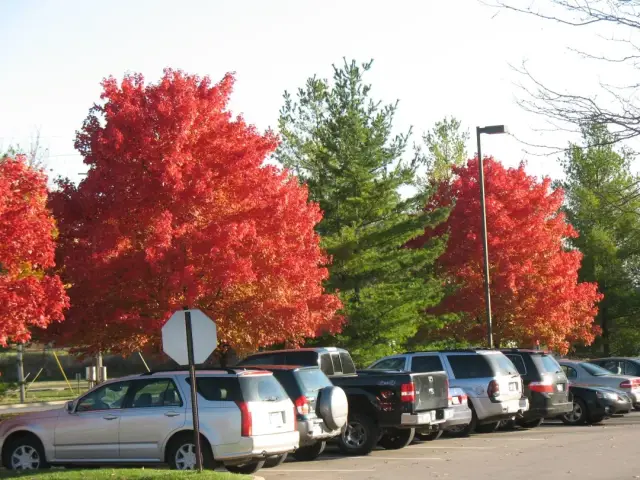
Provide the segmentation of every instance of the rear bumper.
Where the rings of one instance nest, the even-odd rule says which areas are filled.
[[[298,427],[300,439],[300,446],[305,446],[314,444],[318,441],[322,440],[326,440],[340,435],[341,431],[340,429],[336,430],[332,430],[328,429],[325,423],[321,418],[299,421],[298,422]]]
[[[232,444],[227,444],[214,446],[214,458],[217,460],[243,460],[255,458],[261,458],[295,451],[299,445],[300,436],[298,431],[280,433],[267,435],[260,435],[252,437],[242,437],[239,442]]]
[[[523,414],[523,418],[526,420],[532,420],[540,418],[549,418],[559,416],[571,412],[573,408],[573,403],[571,402],[562,403],[550,404],[543,406],[539,406],[531,408]]]
[[[439,409],[416,413],[414,414],[403,413],[401,416],[401,426],[410,427],[416,427],[442,424],[453,417],[454,413],[452,408],[442,408],[444,409]]]
[[[493,402],[487,397],[483,397],[479,398],[475,397],[472,401],[480,424],[489,423],[510,419],[516,416],[523,416],[525,412],[529,410],[529,400],[525,397],[517,399],[499,402]]]
[[[471,409],[464,405],[463,408],[453,408],[453,417],[445,422],[442,427],[445,431],[449,428],[461,425],[467,425],[471,423],[472,417],[472,413]]]

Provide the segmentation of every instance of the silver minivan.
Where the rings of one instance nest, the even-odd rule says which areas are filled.
[[[460,388],[467,394],[469,405],[472,410],[472,419],[468,426],[459,431],[459,435],[467,435],[471,432],[487,433],[496,430],[501,420],[509,420],[522,415],[529,407],[528,400],[523,394],[523,382],[515,366],[502,352],[495,350],[468,349],[436,351],[412,352],[386,357],[375,362],[368,368],[405,370],[413,372],[423,372],[444,371],[448,374],[450,387]]]
[[[167,463],[174,469],[187,470],[195,468],[194,440],[189,377],[187,372],[161,372],[122,378],[101,384],[76,400],[68,403],[64,409],[25,414],[0,423],[0,448],[3,466],[12,470],[33,470],[51,465],[94,465]],[[221,464],[233,473],[253,473],[263,466],[267,457],[295,451],[299,444],[295,407],[283,388],[270,372],[251,370],[213,370],[197,372],[197,383],[203,458],[206,468]]]

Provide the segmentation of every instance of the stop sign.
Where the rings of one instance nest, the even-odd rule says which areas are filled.
[[[164,352],[180,365],[188,365],[187,334],[185,318],[186,311],[190,313],[192,329],[194,365],[204,363],[215,349],[217,345],[217,330],[215,322],[198,309],[176,311],[164,325],[162,328],[162,343]]]

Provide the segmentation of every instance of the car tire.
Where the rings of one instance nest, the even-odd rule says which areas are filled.
[[[299,461],[313,461],[323,453],[326,447],[326,441],[320,441],[315,444],[298,448],[293,454],[294,458]]]
[[[265,464],[265,460],[258,460],[260,461],[255,461],[244,464],[238,465],[225,465],[225,467],[230,473],[241,474],[252,474],[256,472],[262,468]]]
[[[377,443],[380,430],[378,426],[372,418],[364,414],[355,413],[349,416],[348,422],[346,427],[338,438],[338,445],[341,452],[346,455],[355,456],[368,455],[375,447]]]
[[[495,432],[500,424],[500,422],[492,422],[490,423],[480,424],[475,426],[475,432],[483,434],[491,433]]]
[[[588,417],[588,411],[585,403],[582,399],[574,397],[573,404],[574,402],[574,407],[572,411],[565,414],[560,417],[562,422],[567,425],[581,425],[585,423]]]
[[[316,403],[316,413],[324,422],[327,427],[331,430],[341,430],[348,421],[348,414],[349,410],[348,399],[343,389],[335,386],[330,386],[322,389],[318,392]]]
[[[409,445],[413,441],[415,434],[415,429],[412,428],[408,429],[400,429],[394,428],[388,430],[383,436],[378,443],[382,447],[387,450],[396,450],[404,448]]]
[[[599,415],[595,416],[590,416],[587,421],[587,423],[592,424],[598,424],[602,422],[605,418],[605,416]]]
[[[521,420],[516,423],[521,427],[525,429],[531,429],[539,427],[544,421],[544,418],[540,418],[538,419],[526,421]]]
[[[2,459],[3,466],[9,470],[18,471],[48,469],[50,466],[47,461],[41,441],[34,434],[25,434],[13,438],[4,445]],[[29,457],[33,460],[28,463],[24,457]]]
[[[285,453],[283,454],[267,458],[264,464],[263,468],[274,468],[282,464],[286,459],[288,455],[289,454]]]
[[[167,449],[167,462],[172,470],[191,470],[195,469],[194,459],[195,459],[195,454],[194,436],[193,432],[185,432],[176,436],[171,440]],[[203,468],[210,469],[214,468],[215,464],[210,445],[201,434],[201,446],[202,462]]]
[[[442,430],[438,430],[427,433],[416,433],[415,436],[418,440],[423,441],[434,441],[438,439],[443,435],[444,431]]]

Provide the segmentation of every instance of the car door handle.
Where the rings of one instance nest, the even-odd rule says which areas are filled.
[[[115,419],[119,418],[119,417],[112,415],[108,415],[103,417],[106,420],[115,420]]]
[[[166,412],[164,415],[168,417],[175,417],[180,415],[180,413],[172,412]]]

